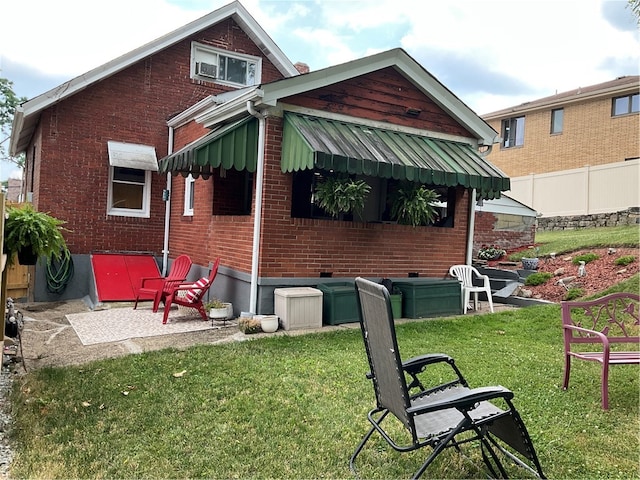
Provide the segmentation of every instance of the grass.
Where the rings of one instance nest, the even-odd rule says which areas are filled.
[[[218,346],[197,346],[184,351],[165,350],[92,363],[82,367],[49,368],[31,372],[13,386],[14,425],[12,432],[18,447],[12,468],[13,478],[313,478],[349,478],[348,459],[367,426],[365,418],[374,401],[370,383],[363,377],[367,367],[359,329],[345,329],[331,332],[291,337],[283,336]],[[609,412],[600,409],[599,367],[583,362],[574,366],[569,391],[561,391],[562,351],[559,306],[532,307],[494,314],[407,322],[397,327],[403,357],[442,350],[454,357],[472,385],[502,384],[514,391],[516,404],[530,431],[546,474],[551,478],[638,478],[639,383],[637,367],[625,366],[611,369]],[[391,452],[378,442],[361,455],[361,474],[369,478],[404,477],[418,466],[418,456]],[[477,476],[456,463],[457,456],[453,453],[434,465],[430,477],[455,478]],[[616,288],[633,291],[638,285],[638,277]]]
[[[96,362],[80,367],[50,368],[32,371],[14,382],[12,401],[14,423],[11,433],[15,448],[11,478],[352,478],[347,461],[367,427],[366,412],[375,405],[371,384],[363,375],[368,369],[358,328],[299,336],[282,336],[217,346],[199,346],[184,350],[163,350]],[[531,307],[487,315],[411,321],[397,325],[398,339],[403,358],[429,352],[444,352],[454,357],[472,386],[502,384],[515,392],[515,402],[529,430],[546,475],[550,478],[640,478],[638,463],[640,390],[638,370],[634,365],[613,367],[610,376],[610,411],[600,409],[599,368],[595,364],[576,362],[568,391],[561,391],[563,360],[559,305]],[[370,444],[360,458],[360,475],[369,478],[398,478],[408,476],[420,464],[420,454],[397,454],[378,441]],[[479,475],[451,451],[429,468],[428,478],[474,478]],[[637,275],[607,291],[640,291],[640,279]],[[598,234],[578,235],[577,250],[603,241]],[[616,229],[607,238],[621,238],[618,247],[633,236]],[[560,253],[563,239],[551,239],[545,243]],[[441,381],[439,370],[432,373],[434,384]]]
[[[626,247],[637,247],[640,243],[640,226],[606,227],[561,231],[545,231],[536,233],[535,241],[538,248],[537,255],[534,248],[509,255],[509,259],[513,261],[519,261],[522,257],[547,256],[551,253],[561,254],[591,248]]]

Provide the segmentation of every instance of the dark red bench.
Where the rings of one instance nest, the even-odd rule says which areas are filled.
[[[566,301],[561,303],[564,340],[565,361],[563,387],[566,391],[568,386],[572,358],[598,362],[602,365],[601,392],[603,410],[608,410],[608,377],[610,365],[631,364],[640,364],[640,344],[639,295],[630,293],[615,293],[590,301]]]

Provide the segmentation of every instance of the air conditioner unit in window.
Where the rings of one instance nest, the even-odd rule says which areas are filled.
[[[213,78],[217,78],[217,66],[212,64],[202,62],[198,62],[196,65],[196,73],[201,76]]]

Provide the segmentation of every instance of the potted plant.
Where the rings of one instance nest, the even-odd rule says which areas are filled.
[[[418,183],[406,181],[402,183],[392,197],[391,216],[401,224],[416,226],[430,224],[436,217],[436,210],[434,203],[439,200],[438,193]]]
[[[61,226],[66,222],[53,217],[46,213],[35,210],[33,206],[28,204],[7,208],[4,230],[4,251],[7,255],[9,264],[13,263],[13,259],[16,254],[21,265],[34,265],[39,257],[46,257],[48,261],[52,258],[59,259],[69,253],[62,232],[66,230]]]
[[[314,192],[314,199],[315,203],[335,218],[339,217],[344,214],[352,213],[360,215],[364,208],[366,199],[372,188],[362,180],[355,180],[348,178],[328,177],[316,185]]]
[[[213,319],[227,319],[229,316],[229,303],[224,302],[216,298],[214,298],[209,301],[204,303],[205,310],[209,312],[209,317]]]

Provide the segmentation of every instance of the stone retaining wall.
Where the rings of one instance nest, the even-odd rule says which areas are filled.
[[[632,207],[625,210],[611,213],[607,213],[587,215],[550,217],[537,219],[537,231],[545,231],[572,230],[586,228],[619,226],[636,225],[640,225],[640,207]]]

